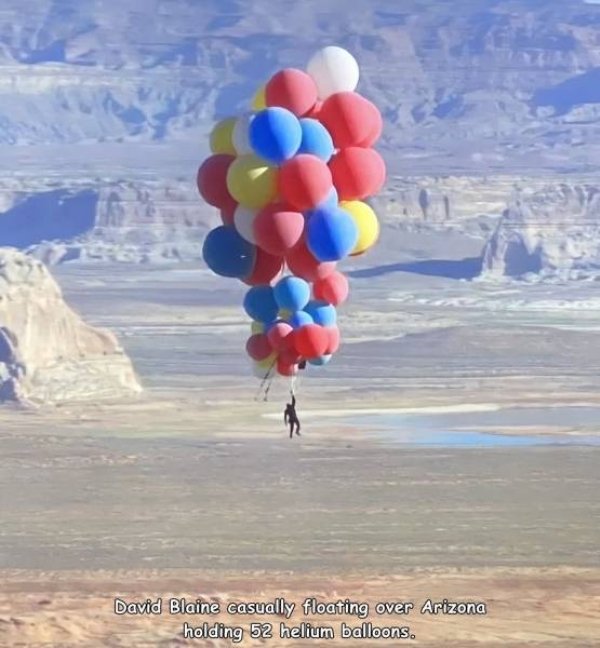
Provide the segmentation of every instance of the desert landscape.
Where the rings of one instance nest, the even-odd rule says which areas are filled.
[[[597,30],[600,8],[596,2],[407,2],[303,3],[67,2],[8,2],[1,18],[0,210],[0,646],[37,648],[83,646],[366,646],[594,648],[600,635],[600,195],[596,154],[600,141]],[[383,229],[376,248],[345,263],[352,298],[338,312],[343,345],[327,367],[309,367],[296,382],[302,436],[290,440],[282,418],[290,380],[276,379],[265,400],[243,349],[250,325],[241,305],[247,285],[214,276],[201,260],[202,241],[220,216],[200,201],[194,179],[214,120],[244,108],[257,85],[282,65],[302,67],[313,49],[333,41],[351,50],[362,65],[361,90],[382,108],[385,126],[380,148],[389,170],[385,189],[373,202]],[[212,603],[219,611],[205,614],[116,614],[115,598],[136,602],[179,599]],[[302,603],[312,597],[322,604],[348,600],[369,605],[368,615],[303,612]],[[296,605],[293,614],[231,614],[228,604],[282,600]],[[360,626],[406,629],[402,638],[342,637],[342,625]],[[200,628],[213,625],[213,636],[186,637],[184,628]],[[473,602],[480,612],[457,614],[453,604]],[[446,612],[432,614],[422,607],[448,600]],[[407,614],[388,607],[397,601],[415,604]],[[335,638],[315,637],[318,627],[332,627]]]

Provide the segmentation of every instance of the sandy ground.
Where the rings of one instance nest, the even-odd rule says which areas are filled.
[[[346,345],[329,369],[301,380],[299,398],[305,417],[302,439],[289,440],[280,420],[289,384],[277,383],[264,403],[239,356],[248,327],[232,305],[240,294],[221,290],[222,284],[198,274],[151,269],[135,275],[91,269],[60,271],[67,298],[91,321],[115,329],[133,358],[147,392],[130,403],[71,405],[53,409],[0,409],[0,646],[62,647],[77,646],[174,646],[182,644],[183,621],[200,627],[204,618],[115,616],[113,597],[213,598],[222,604],[235,599],[269,601],[280,595],[299,603],[306,597],[376,601],[484,601],[489,607],[486,616],[369,616],[376,625],[408,625],[416,638],[387,642],[377,639],[280,641],[278,618],[254,618],[273,623],[273,639],[252,642],[247,633],[243,646],[399,645],[597,648],[600,631],[600,506],[599,447],[464,448],[403,448],[351,422],[354,410],[403,414],[484,416],[506,406],[600,405],[598,311],[529,311],[519,295],[407,276],[403,290],[384,276],[356,282],[356,301],[344,323]],[[506,434],[578,433],[579,427],[555,423],[550,409],[547,423],[487,426],[486,430]],[[296,611],[289,623],[332,623],[337,635],[342,621],[355,626],[362,621],[349,617],[306,617]],[[230,641],[195,639],[189,645],[230,646]],[[241,620],[224,613],[208,621],[237,625]],[[598,434],[598,427],[587,422],[585,434]],[[546,288],[538,288],[540,301],[547,299]]]
[[[244,636],[239,646],[311,646],[332,645],[356,648],[377,645],[416,645],[426,647],[458,646],[465,648],[484,646],[520,647],[565,646],[579,648],[596,646],[600,630],[600,570],[550,569],[544,570],[506,569],[470,570],[406,570],[403,574],[327,576],[320,574],[298,575],[276,572],[220,573],[188,571],[76,572],[4,573],[0,598],[0,637],[3,646],[166,646],[191,645],[222,647],[236,645],[230,638],[183,640],[183,623],[193,628],[222,624],[230,628],[243,628]],[[230,602],[273,602],[279,597],[297,605],[290,618],[272,615],[249,617],[226,613]],[[301,607],[304,600],[311,597],[328,604],[346,600],[369,604],[369,615],[362,619],[348,615],[304,615]],[[394,641],[341,638],[342,623],[355,628],[367,622],[378,628],[407,627],[415,638]],[[420,612],[427,599],[441,601],[445,598],[454,601],[485,602],[486,615],[434,615]],[[127,602],[163,599],[162,615],[116,615],[113,610],[115,596]],[[221,614],[170,614],[168,601],[172,598],[186,598],[190,603],[200,599],[220,604]],[[335,634],[334,640],[305,639],[291,640],[281,639],[281,622],[289,629],[308,622],[313,628],[329,626]],[[414,608],[407,613],[393,614],[374,612],[378,602],[413,602]],[[248,622],[271,623],[271,638],[252,639]]]

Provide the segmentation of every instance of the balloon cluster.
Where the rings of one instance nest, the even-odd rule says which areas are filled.
[[[364,200],[380,191],[385,181],[386,171],[383,159],[372,147],[381,135],[383,123],[378,107],[355,91],[359,80],[359,67],[353,56],[341,47],[329,46],[314,54],[305,71],[290,68],[279,71],[257,92],[252,102],[252,112],[220,121],[210,133],[211,155],[200,167],[196,180],[202,199],[220,210],[222,223],[208,234],[203,245],[203,258],[212,271],[221,276],[240,279],[250,287],[244,299],[244,309],[253,321],[246,349],[254,363],[255,375],[262,378],[274,365],[280,375],[294,376],[301,361],[324,366],[341,344],[336,308],[348,298],[348,279],[337,269],[337,263],[349,256],[364,254],[379,238],[378,217]],[[283,277],[286,267],[292,275]]]

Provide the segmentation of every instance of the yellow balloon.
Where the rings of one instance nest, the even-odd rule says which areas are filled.
[[[217,123],[211,132],[210,137],[210,148],[213,154],[222,154],[237,155],[232,139],[233,129],[236,122],[236,118],[227,118]]]
[[[284,309],[280,309],[278,313],[278,318],[284,320],[288,320],[292,315],[292,311]]]
[[[350,214],[356,224],[359,234],[357,243],[350,256],[356,256],[362,254],[372,247],[377,242],[380,232],[380,227],[378,219],[375,213],[370,206],[361,201],[344,201],[340,203],[340,207]]]
[[[260,334],[264,333],[265,329],[265,325],[261,322],[257,321],[253,321],[251,324],[251,331],[252,335]]]
[[[269,369],[274,363],[276,359],[277,355],[277,354],[273,352],[273,353],[263,360],[255,363],[262,368],[264,368]]]
[[[277,180],[278,172],[277,168],[269,166],[265,161],[254,155],[244,155],[237,158],[230,166],[227,173],[227,187],[232,197],[242,206],[253,209],[259,209],[267,205],[275,198],[277,191]]]
[[[255,111],[259,111],[263,110],[267,108],[266,101],[265,88],[265,84],[264,86],[259,87],[254,96],[252,100],[252,109]]]

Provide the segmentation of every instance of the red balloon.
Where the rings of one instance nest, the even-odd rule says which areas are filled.
[[[316,324],[308,324],[297,329],[295,336],[294,342],[296,350],[301,356],[307,359],[317,358],[325,354],[329,343],[329,336],[325,328]]]
[[[326,198],[332,187],[332,174],[326,163],[318,157],[308,154],[299,154],[284,163],[280,168],[278,178],[278,190],[283,199],[299,211],[303,212],[314,208]]]
[[[339,349],[341,338],[339,329],[336,325],[331,327],[325,327],[327,337],[328,339],[325,354],[334,354]]]
[[[301,360],[301,357],[294,348],[287,348],[280,352],[278,357],[284,364],[293,365],[297,363]],[[288,337],[292,338],[292,334]]]
[[[254,267],[251,275],[242,281],[248,285],[252,285],[273,284],[279,277],[283,270],[284,261],[282,257],[269,254],[260,248],[256,248],[256,258]]]
[[[296,245],[302,236],[305,223],[304,216],[299,212],[293,210],[282,204],[269,205],[259,212],[254,221],[254,233],[257,244],[266,251],[272,254],[284,254]]]
[[[217,154],[206,159],[200,167],[197,174],[197,185],[200,194],[206,202],[218,208],[229,206],[233,200],[227,188],[227,172],[231,164],[235,159],[233,155]]]
[[[318,100],[311,110],[306,114],[306,118],[318,119],[323,105],[322,101]]]
[[[303,238],[286,256],[286,262],[290,270],[293,274],[310,282],[323,278],[335,271],[336,267],[336,262],[319,262],[309,250]]]
[[[238,206],[238,204],[232,197],[231,200],[225,205],[221,207],[220,211],[221,219],[224,225],[229,226],[234,226],[234,217],[235,211]]]
[[[332,95],[325,100],[319,114],[319,119],[328,130],[331,135],[336,148],[344,148],[361,145],[377,127],[379,111],[375,105],[356,92],[341,92]]]
[[[267,334],[268,339],[272,349],[276,351],[281,351],[289,347],[287,339],[294,329],[286,322],[278,322],[273,325]]]
[[[358,145],[363,148],[368,148],[373,146],[381,136],[383,129],[383,120],[380,112],[374,104],[371,104],[373,110],[375,111],[374,116],[374,123],[371,131],[368,137],[363,140]]]
[[[279,375],[286,376],[292,376],[297,374],[298,368],[296,364],[287,363],[280,357],[277,361],[277,370]]]
[[[337,270],[326,276],[314,282],[313,291],[315,299],[324,301],[335,306],[339,305],[346,301],[349,293],[349,282],[345,275]]]
[[[267,107],[279,106],[287,109],[299,117],[306,115],[315,105],[317,101],[317,88],[312,78],[306,73],[298,69],[288,68],[277,72],[265,86],[265,98]]]
[[[386,169],[384,161],[376,150],[369,148],[351,147],[340,150],[329,163],[335,187],[338,193],[340,201],[345,200],[362,200],[377,193],[382,188],[386,178]]]
[[[248,338],[246,345],[246,350],[249,356],[254,360],[259,362],[269,357],[272,353],[272,349],[266,334],[255,334]]]

